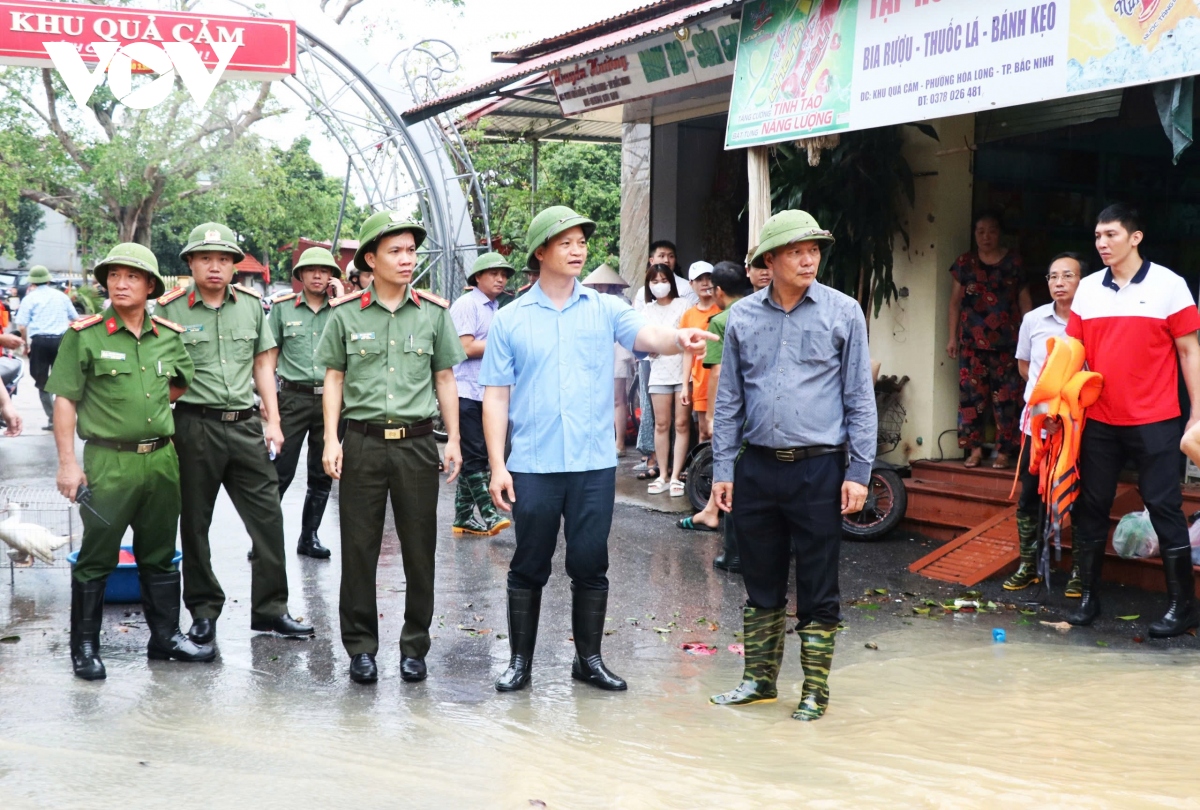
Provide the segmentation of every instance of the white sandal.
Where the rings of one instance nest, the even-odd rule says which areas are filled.
[[[685,485],[682,481],[676,480],[671,480],[669,487],[671,497],[682,497],[685,493]]]
[[[660,477],[648,485],[647,490],[648,494],[661,494],[669,489],[669,484],[667,479]]]

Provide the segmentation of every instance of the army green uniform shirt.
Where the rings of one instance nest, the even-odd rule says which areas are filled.
[[[466,357],[445,301],[408,286],[402,304],[393,313],[375,300],[373,288],[335,300],[318,352],[318,363],[344,373],[343,414],[345,418],[376,424],[410,424],[432,417],[437,410],[432,373],[451,368]]]
[[[227,288],[226,299],[220,307],[215,309],[208,306],[194,286],[190,290],[182,287],[158,298],[158,313],[183,327],[183,342],[195,366],[195,377],[191,386],[179,402],[228,411],[251,409],[254,405],[253,364],[255,356],[276,346],[259,297],[245,288],[232,285]]]
[[[113,309],[109,308],[101,314],[78,320],[64,335],[45,391],[77,402],[77,429],[82,438],[126,442],[174,436],[175,430],[169,395],[170,384],[186,388],[193,379],[193,364],[174,325],[162,319],[146,316],[140,335],[133,335]]]
[[[314,386],[322,386],[326,367],[316,360],[321,337],[332,310],[327,298],[316,312],[310,308],[303,292],[274,299],[269,321],[274,340],[280,350],[277,371],[280,378],[295,383]]]

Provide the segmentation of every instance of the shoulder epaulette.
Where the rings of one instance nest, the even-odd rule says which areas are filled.
[[[159,305],[165,305],[175,300],[184,295],[187,291],[187,287],[176,287],[158,298],[156,303]]]
[[[443,298],[424,290],[413,289],[414,294],[423,300],[426,300],[442,308],[449,308],[450,302]]]
[[[263,295],[255,289],[239,284],[233,284],[232,286],[239,291],[240,291],[261,299]]]
[[[175,322],[157,315],[153,315],[152,320],[156,323],[174,331],[182,334],[185,330],[183,326]]]
[[[355,292],[330,300],[330,307],[336,307],[353,300],[359,299],[363,293],[360,292]]]
[[[269,299],[272,304],[278,303],[292,299],[299,294],[295,292],[291,292],[289,293],[283,293],[275,296]]]
[[[72,321],[71,327],[77,332],[97,324],[103,321],[103,316],[99,314],[95,314]]]

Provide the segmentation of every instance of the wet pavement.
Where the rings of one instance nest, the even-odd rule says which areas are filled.
[[[994,613],[947,613],[939,605],[962,592],[906,572],[934,543],[901,532],[878,544],[844,543],[841,571],[846,630],[838,637],[828,716],[813,725],[790,720],[802,678],[794,636],[789,638],[777,703],[738,709],[712,707],[706,698],[737,683],[742,659],[728,649],[740,629],[741,579],[712,569],[719,536],[676,530],[668,496],[645,496],[625,469],[610,542],[612,588],[604,658],[631,686],[626,694],[607,694],[570,681],[569,588],[560,549],[545,597],[531,690],[497,695],[491,682],[506,663],[504,580],[514,541],[511,529],[493,538],[456,539],[449,530],[452,491],[442,491],[434,637],[426,683],[400,681],[398,643],[404,586],[395,534],[388,526],[378,580],[381,639],[379,683],[368,688],[350,683],[336,625],[340,553],[337,529],[341,495],[332,500],[321,533],[333,560],[313,561],[293,554],[303,492],[303,469],[284,500],[292,612],[316,625],[315,639],[287,640],[249,631],[249,539],[224,493],[218,505],[212,538],[215,568],[230,599],[218,627],[220,656],[213,665],[146,661],[146,631],[136,606],[109,606],[102,640],[109,680],[90,684],[72,678],[68,652],[69,572],[36,566],[0,578],[0,808],[425,807],[732,807],[992,807],[1011,802],[1040,807],[1196,807],[1196,769],[1184,760],[1200,741],[1192,709],[1200,688],[1198,640],[1135,641],[1162,611],[1163,596],[1120,587],[1106,590],[1105,619],[1097,627],[1061,632],[1042,624],[1062,618],[1061,579],[1045,607],[1010,601],[996,579],[981,586],[979,600],[996,602]],[[28,419],[26,438],[0,441],[0,486],[51,487],[54,473],[53,445],[27,385],[20,404]],[[688,641],[716,647],[713,656],[689,655],[679,648]],[[993,643],[993,628],[1005,629],[1008,643]]]

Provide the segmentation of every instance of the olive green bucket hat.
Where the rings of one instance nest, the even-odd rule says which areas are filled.
[[[48,268],[42,265],[36,265],[30,268],[27,284],[47,284],[52,282],[52,278]]]
[[[762,258],[765,253],[795,242],[808,241],[835,242],[834,238],[830,232],[820,228],[816,220],[809,213],[799,210],[785,210],[771,216],[764,224],[759,234],[759,241],[752,256],[750,264],[754,267],[766,268]]]
[[[373,252],[378,241],[382,236],[404,231],[412,232],[416,247],[420,248],[426,237],[426,230],[423,225],[409,219],[403,214],[393,211],[381,211],[372,215],[363,223],[359,233],[359,245],[354,257],[354,265],[362,272],[373,272],[372,268],[365,262],[364,253]]]
[[[236,237],[231,229],[222,224],[214,222],[208,222],[197,226],[190,231],[187,244],[180,253],[180,258],[184,259],[189,253],[205,251],[226,252],[235,254],[235,263],[244,260],[244,253],[237,243]]]
[[[551,206],[535,216],[529,225],[526,242],[528,249],[526,265],[530,270],[540,271],[540,263],[535,256],[535,251],[555,236],[574,227],[582,227],[586,239],[590,239],[596,229],[596,223],[565,206]]]
[[[164,294],[166,290],[165,282],[160,273],[157,259],[151,250],[137,243],[121,243],[112,248],[103,260],[94,267],[93,274],[101,286],[106,287],[109,271],[112,267],[121,266],[147,273],[151,276],[154,286],[149,298],[156,298]]]
[[[315,246],[305,250],[293,268],[292,274],[295,279],[300,280],[300,270],[305,267],[316,266],[324,267],[330,270],[334,277],[341,278],[342,272],[331,252],[326,248]]]
[[[467,277],[467,284],[474,287],[476,283],[476,276],[480,273],[488,270],[499,269],[506,271],[506,277],[510,279],[516,271],[502,254],[495,252],[489,252],[481,255],[475,260]]]

